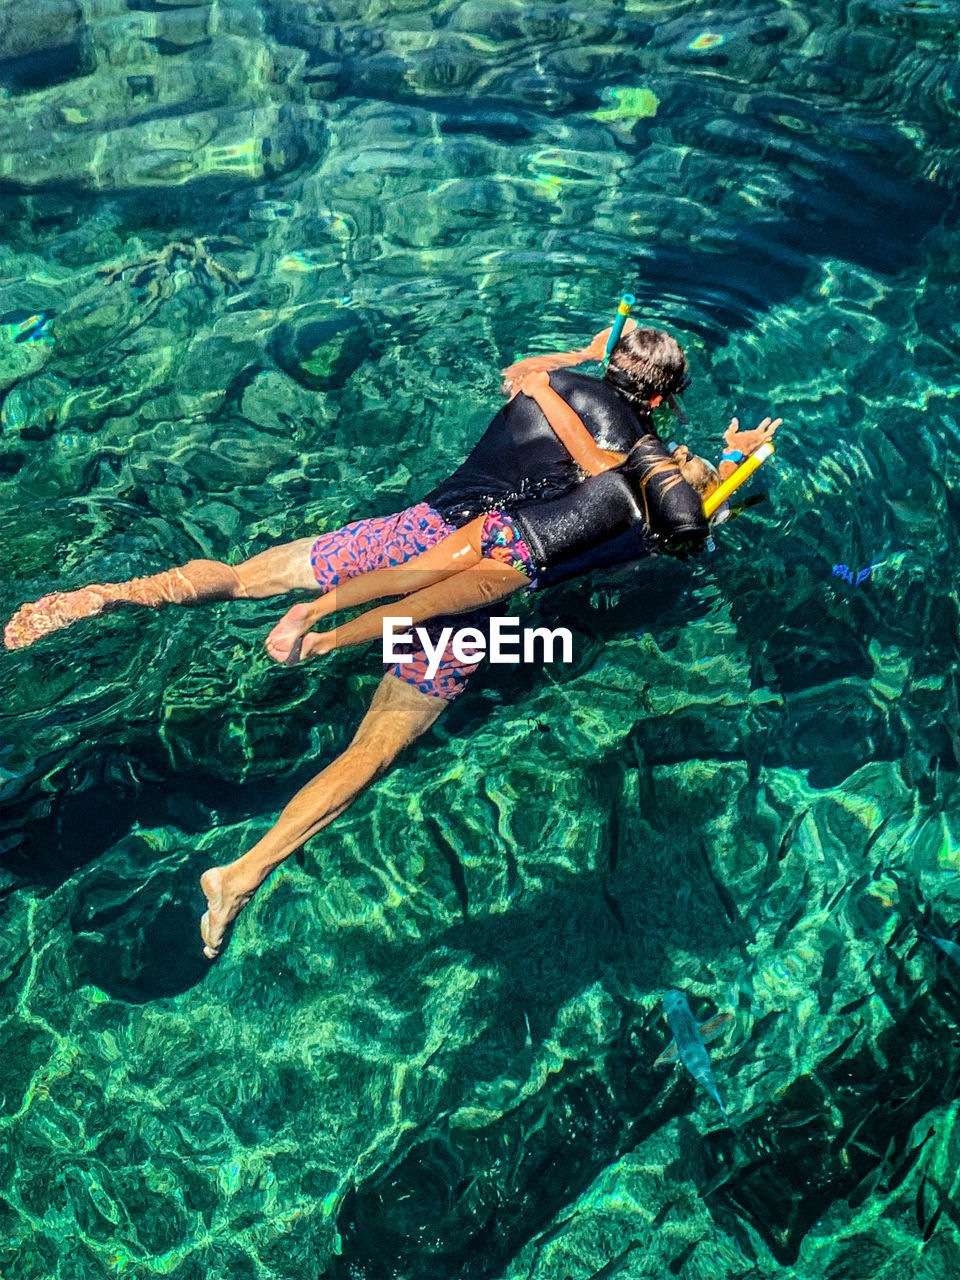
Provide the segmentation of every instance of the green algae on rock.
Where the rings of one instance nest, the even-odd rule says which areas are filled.
[[[608,122],[635,119],[651,118],[656,116],[659,101],[655,93],[647,88],[617,88],[607,92],[614,105],[593,112],[592,117],[601,122]]]

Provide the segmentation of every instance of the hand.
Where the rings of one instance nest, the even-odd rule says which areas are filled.
[[[606,353],[606,348],[613,326],[609,326],[594,337],[586,350],[588,358],[602,362]],[[637,327],[636,321],[629,318],[625,322],[623,333],[629,332]]]
[[[504,394],[514,396],[519,389],[519,384],[526,375],[533,373],[548,373],[554,371],[557,367],[557,358],[552,355],[542,355],[525,358],[509,366],[502,371],[503,383],[502,389]]]
[[[772,419],[768,417],[763,420],[756,429],[742,432],[739,428],[739,420],[735,417],[731,421],[723,436],[723,440],[726,447],[741,452],[745,457],[753,452],[762,444],[770,439],[782,423],[782,418]]]
[[[537,388],[550,388],[549,372],[538,370],[528,371],[518,380],[514,382],[514,386],[516,390],[532,396]]]

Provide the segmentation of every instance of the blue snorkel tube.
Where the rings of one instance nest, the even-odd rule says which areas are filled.
[[[602,363],[606,366],[609,362],[612,353],[623,332],[626,320],[636,302],[635,296],[629,293],[625,293],[621,297],[614,323],[611,329]],[[671,394],[664,397],[681,424],[687,425],[689,420],[686,414],[678,402],[675,394]]]
[[[604,366],[608,363],[612,352],[621,336],[627,319],[636,300],[633,294],[624,293],[619,302],[617,312],[607,343],[603,360]]]

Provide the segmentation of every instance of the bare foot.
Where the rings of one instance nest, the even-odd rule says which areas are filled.
[[[311,627],[310,607],[306,604],[298,604],[291,608],[269,634],[265,642],[266,649],[274,660],[289,666],[295,665],[301,660],[303,639]]]
[[[24,604],[13,616],[4,628],[4,644],[9,649],[16,649],[30,646],[36,641],[80,619],[100,614],[109,602],[106,596],[94,588],[89,587],[70,592],[56,592],[42,597],[35,602]]]
[[[303,637],[301,647],[301,660],[325,656],[332,652],[334,631],[320,633],[311,632]]]
[[[207,901],[208,909],[201,918],[200,929],[204,945],[204,954],[210,959],[217,958],[226,930],[252,896],[255,888],[242,891],[231,889],[227,882],[228,867],[213,867],[204,872],[200,879],[200,885]]]

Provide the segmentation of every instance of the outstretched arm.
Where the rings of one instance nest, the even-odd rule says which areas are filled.
[[[602,449],[590,433],[579,416],[565,400],[550,386],[549,375],[545,372],[534,372],[526,375],[518,385],[518,390],[534,399],[544,414],[551,428],[577,464],[590,475],[596,475],[619,465],[626,459],[625,454]]]
[[[598,333],[586,347],[568,352],[547,353],[522,359],[502,370],[504,393],[512,398],[516,393],[518,381],[527,374],[537,372],[549,372],[562,368],[575,366],[590,361],[602,361],[605,355],[607,342],[611,332],[611,326]],[[628,320],[625,325],[624,332],[636,327],[636,321]]]
[[[401,602],[368,611],[350,622],[326,632],[307,634],[303,641],[301,658],[321,656],[342,648],[370,642],[382,636],[384,619],[397,617],[410,618],[412,626],[441,615],[462,613],[497,603],[531,582],[527,575],[499,561],[482,558],[476,565],[405,597]]]

